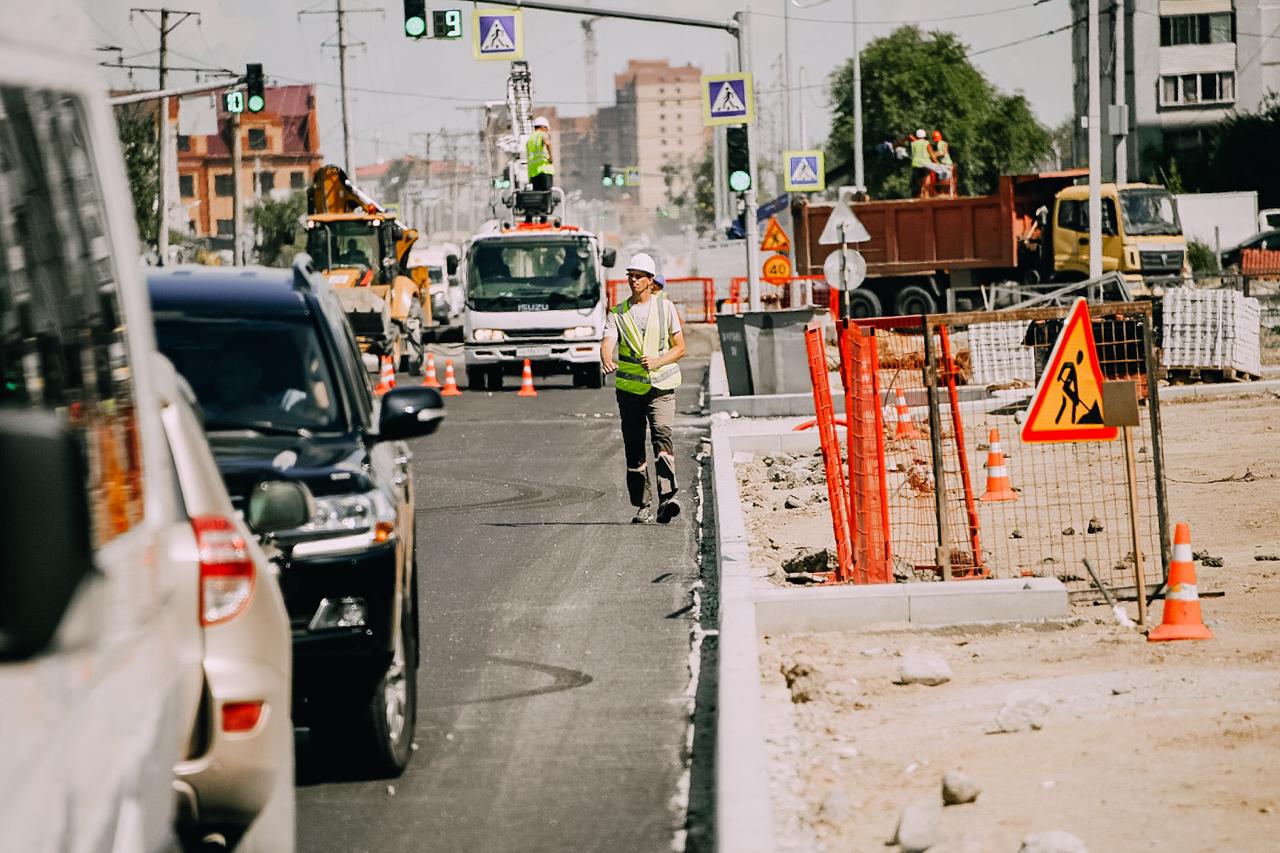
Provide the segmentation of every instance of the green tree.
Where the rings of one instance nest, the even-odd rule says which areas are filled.
[[[1280,182],[1274,175],[1274,167],[1267,165],[1272,152],[1280,149],[1280,94],[1271,91],[1266,97],[1257,112],[1233,114],[1210,131],[1207,142],[1203,185],[1196,188],[1206,191],[1257,190],[1259,206],[1265,208],[1280,206]]]
[[[299,190],[284,200],[277,201],[263,195],[248,211],[250,219],[259,236],[259,242],[256,248],[259,263],[269,266],[288,266],[294,257],[304,247],[294,242],[300,238],[300,221],[306,211],[306,193]]]
[[[963,192],[980,194],[993,191],[999,175],[1031,171],[1051,150],[1049,131],[1036,119],[1024,95],[1000,93],[966,57],[967,48],[953,33],[923,32],[916,26],[904,26],[865,45],[861,58],[866,178],[870,194],[876,197],[908,197],[910,189],[910,163],[876,152],[883,141],[898,141],[918,128],[942,130],[951,146]],[[828,88],[835,116],[826,149],[830,163],[852,161],[852,61],[833,71]]]
[[[159,178],[159,154],[156,121],[157,109],[155,103],[143,102],[123,105],[114,109],[118,134],[124,158],[127,176],[133,200],[135,219],[140,238],[153,243],[157,234]]]
[[[714,186],[713,181],[718,177],[714,175],[714,165],[711,147],[709,144],[701,157],[694,163],[692,169],[693,193],[684,197],[693,203],[695,225],[700,235],[715,231],[716,224],[714,220]]]

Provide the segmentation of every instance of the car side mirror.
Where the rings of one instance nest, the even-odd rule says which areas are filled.
[[[311,492],[304,484],[285,480],[269,480],[257,483],[250,492],[246,516],[246,521],[251,529],[260,536],[266,536],[277,532],[294,529],[310,522],[315,517],[315,502]]]
[[[445,415],[443,398],[437,389],[426,387],[416,387],[394,388],[382,395],[380,405],[378,441],[383,441],[404,439],[429,435],[436,431]]]
[[[449,254],[446,259],[446,271],[448,275],[452,276],[457,274],[459,263],[459,259],[457,255]]]
[[[602,254],[602,263],[605,268],[613,268],[616,263],[617,254],[616,249],[610,248],[604,250]]]
[[[92,551],[86,481],[86,466],[76,439],[55,414],[41,411],[0,411],[0,468],[10,486],[0,490],[0,512],[6,523],[6,532],[0,539],[0,660],[26,660],[47,649],[82,581],[95,572]]]

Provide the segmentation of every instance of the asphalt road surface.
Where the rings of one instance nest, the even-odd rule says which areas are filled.
[[[504,392],[470,392],[447,400],[447,419],[438,434],[414,443],[422,625],[422,654],[415,756],[401,779],[338,781],[341,771],[305,779],[297,795],[299,851],[668,851],[685,815],[680,785],[688,726],[691,585],[698,579],[693,460],[702,431],[693,421],[706,362],[686,361],[677,407],[676,448],[684,513],[670,525],[631,525],[614,389],[572,389],[566,376],[541,381],[537,398],[520,398],[510,377]]]

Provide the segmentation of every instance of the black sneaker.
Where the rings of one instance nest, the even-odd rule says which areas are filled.
[[[652,512],[647,505],[638,509],[631,522],[633,524],[651,524],[655,521]]]
[[[680,514],[681,508],[675,497],[659,504],[657,515],[657,522],[663,524],[668,523]]]

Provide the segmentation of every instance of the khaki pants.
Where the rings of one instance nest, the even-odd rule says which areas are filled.
[[[676,480],[672,432],[674,417],[675,392],[651,390],[646,394],[640,395],[621,391],[617,392],[626,464],[626,481],[631,504],[636,507],[649,506],[652,495],[648,471],[646,445],[646,429],[653,444],[659,503],[667,501],[678,491]]]

